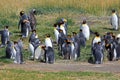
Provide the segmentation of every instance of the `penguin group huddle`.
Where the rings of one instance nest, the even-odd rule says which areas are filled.
[[[0,47],[6,47],[6,57],[12,59],[14,59],[14,63],[22,64],[23,62],[23,38],[29,37],[28,36],[30,32],[32,32],[29,38],[29,44],[28,48],[31,54],[30,59],[35,60],[35,59],[38,60],[43,61],[47,63],[53,64],[55,62],[55,58],[53,42],[50,35],[48,34],[46,34],[45,42],[44,43],[46,44],[42,44],[36,33],[36,19],[34,15],[36,14],[36,10],[34,9],[32,9],[29,14],[30,15],[26,15],[24,11],[21,11],[20,14],[20,18],[18,26],[21,30],[21,38],[17,41],[13,41],[15,42],[10,41],[10,33],[8,29],[8,26],[5,26],[5,29],[0,31],[1,36],[1,40],[2,44],[1,43]],[[59,55],[63,57],[65,59],[71,59],[75,60],[79,59],[80,55],[80,52],[81,48],[86,48],[86,41],[89,40],[90,36],[90,30],[88,25],[87,24],[86,20],[83,20],[83,21],[79,29],[79,33],[73,32],[72,31],[72,35],[68,35],[68,27],[67,20],[63,18],[54,24],[54,32],[57,46],[59,51]],[[120,59],[120,39],[120,35],[116,36],[111,32],[107,32],[104,36],[99,36],[101,35],[97,32],[92,32],[96,35],[95,36],[92,41],[91,48],[91,53],[93,56],[95,65],[96,64],[101,64],[103,61],[105,49],[107,51],[108,55],[108,59],[111,61]],[[118,30],[119,19],[117,15],[116,14],[115,10],[112,10],[112,15],[110,20],[111,22],[111,24],[114,30]]]
[[[56,42],[58,45],[58,49],[60,53],[61,56],[65,59],[73,59],[75,60],[79,58],[80,56],[80,51],[82,47],[86,48],[86,41],[89,40],[90,34],[91,32],[88,25],[87,26],[86,20],[83,20],[83,21],[80,27],[79,32],[80,33],[73,32],[73,33],[72,37],[71,35],[67,35],[67,31],[68,29],[67,24],[67,20],[63,18],[60,21],[54,24],[54,33],[56,38]],[[107,56],[109,60],[109,61],[118,60],[120,59],[120,54],[119,50],[120,46],[120,39],[119,41],[120,36],[115,36],[112,32],[108,32],[103,36],[99,36],[101,35],[97,32],[92,32],[95,36],[92,41],[91,48],[91,52],[93,56],[94,62],[96,64],[100,64],[102,63],[105,56],[104,57],[104,52],[107,51]],[[112,10],[112,15],[110,19],[110,22],[113,28],[113,30],[118,30],[119,23],[119,19],[118,15],[117,15],[115,10]]]
[[[109,61],[116,61],[120,59],[120,50],[119,52],[120,48],[120,36],[119,35],[115,36],[116,35],[111,32],[108,32],[104,35],[100,37],[99,33],[97,32],[96,31],[95,36],[93,39],[92,44],[92,53],[96,64],[101,64],[103,61],[104,56],[105,58],[104,54],[105,56],[105,50],[107,53],[107,57]]]
[[[45,61],[43,62],[53,64],[55,60],[54,55],[54,51],[52,41],[52,39],[51,39],[49,34],[46,34],[45,43],[46,44],[42,44],[39,38],[37,37],[36,30],[33,30],[31,36],[30,34],[29,43],[29,51],[32,53],[30,58],[34,60]]]
[[[80,48],[81,46],[86,47],[86,40],[89,40],[90,32],[89,27],[86,23],[86,20],[84,20],[82,25],[81,25],[79,34],[78,34],[75,32],[74,31],[72,37],[71,35],[67,35],[67,29],[68,31],[67,24],[67,20],[62,18],[60,21],[54,24],[54,33],[56,38],[56,42],[58,46],[58,50],[59,50],[61,56],[65,59],[73,59],[75,60],[80,57]]]
[[[14,61],[14,63],[21,64],[23,63],[23,38],[27,38],[28,37],[30,32],[32,32],[29,38],[29,43],[28,48],[31,54],[30,59],[35,60],[35,59],[38,60],[43,61],[47,63],[53,64],[55,60],[54,55],[53,45],[49,34],[46,34],[45,44],[42,44],[36,33],[36,19],[34,15],[36,14],[36,10],[34,9],[32,9],[29,14],[28,16],[24,11],[21,11],[20,14],[20,19],[18,25],[18,30],[20,27],[21,32],[20,30],[21,34],[21,38],[17,41],[13,41],[15,42],[10,41],[9,37],[10,35],[9,36],[8,26],[5,26],[5,29],[1,31],[1,37],[2,41],[1,39],[2,42],[1,47],[6,47],[6,57],[10,59],[13,59]]]

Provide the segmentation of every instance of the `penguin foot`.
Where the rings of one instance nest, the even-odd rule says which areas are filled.
[[[15,64],[17,64],[17,61],[14,61]]]
[[[0,48],[4,47],[6,46],[2,44],[1,43]]]

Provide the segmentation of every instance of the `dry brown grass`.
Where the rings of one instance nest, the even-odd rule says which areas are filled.
[[[116,8],[119,9],[120,7],[120,0],[0,0],[1,1],[0,6],[1,12],[3,12],[7,14],[11,14],[13,12],[19,13],[19,11],[24,10],[28,7],[36,5],[38,5],[42,7],[44,6],[45,8],[45,6],[52,7],[63,7],[61,8],[71,7],[79,9],[81,9],[81,8],[89,12],[91,12],[91,10],[97,11],[100,12],[97,10],[104,11],[102,12],[106,13],[106,9],[112,8]]]

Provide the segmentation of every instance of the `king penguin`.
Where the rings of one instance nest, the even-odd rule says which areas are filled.
[[[92,45],[93,47],[95,43],[101,42],[101,38],[99,34],[99,33],[96,32],[95,34],[95,38],[94,36],[92,43]]]
[[[117,15],[115,10],[112,10],[112,14],[110,20],[112,22],[110,22],[114,30],[118,30],[119,20],[118,15]]]
[[[64,22],[64,24],[63,25],[65,29],[66,33],[67,36],[68,32],[68,28],[67,19],[63,18],[60,20]]]
[[[57,28],[57,24],[54,24],[54,32],[56,40],[57,45],[58,43],[58,38],[59,32]]]
[[[37,21],[35,16],[36,12],[36,9],[33,9],[29,12],[28,19],[30,23],[31,30],[36,30],[36,25]]]
[[[86,20],[83,20],[83,22],[81,26],[80,27],[80,28],[82,31],[87,41],[88,40],[89,40],[90,35],[90,31],[89,27],[86,22]]]
[[[98,42],[101,42],[101,38],[98,32],[95,32],[95,36],[92,41],[92,45],[91,50],[92,54],[95,58],[96,61],[95,50],[96,50],[95,47]]]
[[[52,42],[52,41],[49,34],[47,34],[45,40],[45,46],[47,47],[50,46],[48,47],[53,47]]]
[[[21,64],[22,63],[21,59],[22,61],[21,56],[21,52],[17,41],[14,41],[14,48],[16,52],[14,64],[15,63]]]
[[[63,30],[64,35],[66,35],[66,31],[64,26],[64,22],[60,22],[60,29]]]
[[[1,47],[5,46],[10,39],[9,34],[10,34],[8,28],[8,26],[5,26],[4,30],[2,30],[0,31],[1,37],[1,41],[2,43],[0,47]]]
[[[7,43],[6,50],[6,58],[10,59],[12,55],[13,51],[12,53],[12,48],[13,44],[12,41],[8,41]]]
[[[101,42],[97,42],[99,43],[95,43],[93,48],[94,52],[94,55],[93,53],[95,60],[95,64],[101,64],[103,60],[103,48],[101,44]]]
[[[48,46],[45,50],[45,62],[48,63],[53,64],[55,62],[54,49],[52,47]]]
[[[18,26],[18,30],[21,25],[21,29],[22,37],[28,37],[29,31],[31,31],[30,22],[28,21],[28,17],[23,10],[22,12],[21,10],[20,14],[20,18]]]

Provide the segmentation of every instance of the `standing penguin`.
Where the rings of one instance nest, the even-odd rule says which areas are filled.
[[[68,27],[67,20],[64,18],[63,18],[60,20],[64,22],[64,24],[63,25],[65,29],[66,33],[67,36],[68,34]]]
[[[4,30],[2,30],[0,31],[1,37],[1,41],[2,43],[0,47],[1,47],[5,46],[10,39],[9,35],[10,35],[8,28],[8,26],[5,26]]]
[[[35,38],[37,34],[36,35],[36,30],[32,30],[32,34],[30,35],[29,40],[30,43],[33,42],[33,41]]]
[[[48,63],[53,64],[55,60],[54,51],[54,49],[52,47],[48,46],[47,48],[46,46],[45,53],[45,62]]]
[[[57,26],[57,24],[54,24],[54,32],[56,40],[57,45],[58,43],[58,38],[59,32]]]
[[[18,41],[18,46],[20,50],[20,60],[22,64],[23,62],[23,39],[21,37]]]
[[[62,46],[62,50],[63,58],[66,59],[70,59],[71,53],[71,42],[70,41],[66,39],[64,44]]]
[[[96,43],[101,42],[101,38],[98,32],[95,32],[95,36],[92,41],[92,42],[91,46],[92,44],[91,51],[92,54],[95,58],[96,60],[95,53],[95,46],[94,48],[95,44],[98,44]]]
[[[62,46],[65,42],[66,38],[67,40],[65,33],[64,35],[63,30],[60,29],[59,31],[58,40],[58,48],[61,54],[59,55],[62,55]]]
[[[120,58],[120,38],[118,36],[117,38],[116,41],[117,39],[117,44],[116,51],[117,55],[116,56],[118,61]]]
[[[6,58],[10,59],[13,53],[13,52],[12,48],[14,44],[13,45],[12,41],[8,41],[7,43],[6,50]]]
[[[18,26],[18,30],[21,25],[21,31],[22,37],[28,37],[29,31],[31,31],[30,23],[28,19],[28,17],[23,10],[22,12],[21,10],[20,14],[20,18]]]
[[[78,35],[79,36],[80,44],[82,47],[86,47],[86,39],[81,29],[80,30],[80,31]]]
[[[112,10],[112,14],[110,20],[110,22],[114,30],[118,30],[119,23],[119,19],[118,15],[117,15],[115,10]]]
[[[74,42],[71,42],[71,46],[70,44],[71,48],[70,60],[71,59],[76,60],[77,58],[77,52],[78,44]]]
[[[101,64],[103,60],[103,48],[101,44],[101,42],[97,42],[99,43],[95,43],[93,48],[94,52],[94,53],[93,56],[94,54],[95,64]]]
[[[36,50],[39,45],[40,47],[41,42],[39,38],[38,39],[37,34],[34,39],[31,41],[30,41],[29,45],[29,49],[32,54],[31,55],[31,59],[34,59],[35,55],[35,50]]]
[[[64,22],[62,21],[61,20],[59,27],[60,25],[60,29],[63,30],[64,35],[66,35],[66,31],[64,26]]]
[[[29,14],[28,19],[30,23],[31,29],[32,30],[36,30],[36,19],[35,15],[36,13],[36,9],[32,9]]]
[[[21,64],[22,64],[22,60],[21,57],[22,59],[22,54],[20,50],[20,48],[18,44],[19,43],[15,41],[14,43],[14,47],[16,52],[15,59],[14,63]]]
[[[92,41],[92,45],[93,47],[95,43],[101,42],[101,38],[98,32],[95,32],[95,36]]]
[[[39,45],[35,50],[35,59],[42,61],[44,60],[45,50],[45,46],[43,45]]]
[[[88,40],[89,40],[90,35],[90,31],[89,27],[86,22],[86,20],[83,20],[83,22],[81,26],[80,27],[80,28],[82,31],[87,41]]]
[[[70,59],[72,59],[76,60],[77,59],[77,55],[75,47],[75,42],[74,44],[73,37],[71,35],[67,35],[67,39],[70,43],[71,50],[70,53]]]
[[[52,41],[49,34],[47,34],[45,40],[45,46],[47,47],[50,46],[48,47],[53,47]]]
[[[75,47],[75,49],[77,56],[78,59],[80,56],[80,46],[81,46],[80,42],[79,37],[76,32],[73,32],[73,38],[72,36]]]

